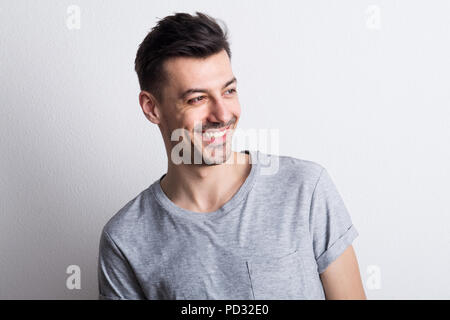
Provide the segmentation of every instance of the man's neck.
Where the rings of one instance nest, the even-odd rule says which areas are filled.
[[[161,187],[170,200],[180,207],[195,212],[211,212],[215,211],[224,205],[227,201],[231,199],[245,181],[249,174],[251,169],[251,165],[249,159],[249,155],[237,152],[232,152],[231,156],[224,164],[203,166],[185,165],[174,165],[169,162],[167,175],[161,180]]]

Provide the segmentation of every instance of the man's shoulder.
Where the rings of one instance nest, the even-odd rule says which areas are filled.
[[[115,213],[105,224],[103,228],[102,232],[106,232],[110,237],[115,237],[121,235],[125,235],[136,230],[136,226],[139,225],[141,219],[143,219],[144,214],[148,213],[148,207],[150,192],[150,187],[140,192],[137,196],[130,200]]]
[[[319,163],[311,160],[285,155],[279,155],[263,153],[259,153],[260,157],[261,169],[272,167],[272,170],[267,169],[268,177],[272,176],[275,179],[304,181],[306,180],[317,181],[324,167]]]

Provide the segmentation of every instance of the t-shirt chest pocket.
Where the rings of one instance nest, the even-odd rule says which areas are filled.
[[[275,258],[251,258],[246,261],[249,273],[254,299],[259,300],[265,300],[269,299],[276,300],[283,299],[288,300],[307,299],[308,286],[306,277],[307,273],[303,264],[298,250],[283,256]]]
[[[178,252],[171,257],[166,264],[166,275],[164,287],[166,288],[168,299],[207,300],[247,300],[252,299],[252,291],[245,259],[233,252],[227,252],[223,251],[219,253],[205,252],[207,250],[196,250],[187,248],[182,252]]]

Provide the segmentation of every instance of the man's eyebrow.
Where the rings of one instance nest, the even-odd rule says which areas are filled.
[[[185,91],[181,94],[179,99],[183,99],[188,95],[192,93],[199,92],[204,92],[204,93],[208,92],[208,89],[192,88]],[[223,85],[222,89],[224,89],[233,83],[237,83],[237,81],[236,77],[233,77],[232,79],[228,81]]]

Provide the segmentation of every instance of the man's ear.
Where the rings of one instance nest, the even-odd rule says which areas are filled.
[[[157,103],[157,99],[150,93],[144,90],[140,92],[139,97],[139,102],[141,106],[143,112],[148,120],[155,124],[160,124],[161,122],[161,113],[159,108],[160,108],[159,104]]]

